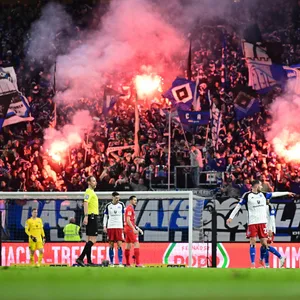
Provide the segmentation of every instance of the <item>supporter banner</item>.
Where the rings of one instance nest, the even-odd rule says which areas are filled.
[[[5,67],[7,68],[0,67],[0,94],[6,93],[13,92],[18,90],[16,73],[13,67]]]
[[[264,47],[263,47],[258,43],[254,44],[247,42],[244,40],[243,42],[242,40],[242,45],[245,58],[248,60],[254,60],[262,62],[266,64],[271,65],[272,63],[271,59],[267,53],[267,49]]]
[[[253,89],[263,93],[269,91],[273,87],[277,85],[281,85],[286,76],[285,72],[282,66],[277,64],[272,63],[271,59],[267,53],[267,49],[258,44],[253,44],[243,41],[243,50],[248,66],[248,76],[249,78],[248,85],[253,88]]]
[[[30,217],[32,207],[38,208],[38,215],[43,219],[47,240],[58,241],[63,240],[63,227],[67,224],[70,217],[75,217],[78,224],[81,224],[82,218],[82,201],[65,200],[39,201],[19,201],[9,202],[6,220],[6,227],[4,228],[11,240],[27,240],[24,228],[25,221]],[[136,217],[137,223],[144,231],[144,235],[140,238],[145,241],[187,241],[188,235],[188,199],[180,200],[143,200],[141,196],[136,208]],[[100,206],[99,210],[101,214],[99,222],[100,233],[102,230],[102,213],[107,202],[99,202]]]
[[[270,65],[263,63],[250,61],[252,62],[248,62],[248,68],[249,80],[248,85],[254,89],[262,93],[267,92],[273,87],[277,85],[282,85],[284,79],[285,79],[286,75],[282,66],[274,64]]]
[[[143,264],[183,264],[188,265],[188,243],[141,243],[141,259]],[[217,243],[217,268],[249,268],[249,243]],[[46,243],[43,263],[50,264],[64,264],[73,265],[84,247],[84,243]],[[8,266],[14,264],[29,264],[29,249],[27,243],[3,243],[2,248],[2,266]],[[272,245],[286,258],[286,268],[300,268],[300,245],[296,243],[276,243]],[[211,243],[194,243],[192,251],[192,266],[198,268],[206,268],[211,265]],[[99,264],[108,259],[108,244],[98,243],[92,249],[92,258],[95,264]],[[270,268],[279,268],[279,259],[270,253]],[[258,262],[259,256],[259,244],[257,244],[257,249],[256,262]]]
[[[111,147],[108,147],[106,151],[107,155],[112,152],[118,151],[120,150],[133,149],[134,147],[134,145],[130,145],[128,146]]]
[[[210,120],[210,112],[208,111],[190,111],[178,110],[178,113],[181,123],[187,125],[205,125],[209,124]]]
[[[38,215],[43,219],[46,235],[48,241],[63,241],[63,227],[68,224],[69,217],[75,217],[78,224],[81,224],[82,216],[82,201],[65,200],[47,201],[27,201],[18,200],[7,203],[6,220],[4,228],[5,234],[9,236],[9,240],[21,240],[26,241],[27,237],[24,230],[24,226],[26,219],[30,217],[32,207],[38,208]],[[144,230],[144,235],[140,237],[141,241],[154,242],[188,242],[188,199],[177,200],[146,200],[140,199],[136,208],[137,225]],[[247,226],[247,212],[244,207],[229,225],[226,224],[226,220],[236,204],[238,200],[233,198],[228,199],[214,200],[217,211],[217,227],[218,239],[220,242],[235,241],[246,241],[245,233]],[[285,203],[283,198],[280,203],[274,203],[276,211],[277,241],[300,241],[300,235],[299,228],[300,220],[300,214],[296,212],[300,210],[300,203]],[[201,211],[204,231],[210,235],[211,230],[211,214],[210,210],[213,205],[212,200],[204,200],[205,209]],[[197,209],[199,201],[194,201],[195,206],[194,211],[194,225],[199,215]],[[106,201],[100,201],[100,212],[103,212]],[[101,234],[102,221],[100,217],[99,224]],[[201,224],[197,226],[199,228]]]

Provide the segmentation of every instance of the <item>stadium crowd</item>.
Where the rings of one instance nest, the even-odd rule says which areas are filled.
[[[168,161],[167,118],[159,103],[141,110],[139,139],[141,154],[136,158],[130,149],[107,153],[108,147],[133,145],[134,137],[134,107],[130,105],[130,101],[123,101],[115,106],[108,116],[102,115],[102,95],[87,99],[82,99],[77,104],[65,106],[56,106],[53,100],[54,93],[50,74],[46,71],[48,66],[42,66],[37,69],[35,61],[28,62],[24,60],[26,48],[30,38],[27,34],[31,22],[36,19],[40,11],[40,6],[24,6],[19,4],[1,7],[0,20],[0,67],[14,66],[17,73],[19,87],[29,100],[34,121],[20,123],[3,128],[0,134],[0,183],[2,191],[81,191],[85,189],[84,179],[91,174],[96,176],[99,190],[134,190],[141,191],[149,189],[149,177],[152,171],[154,177],[159,177],[159,170],[165,176],[165,169]],[[193,58],[192,67],[194,80],[198,75],[200,80],[199,90],[202,109],[209,109],[207,94],[209,90],[212,100],[222,112],[222,126],[220,132],[218,149],[213,148],[206,138],[206,127],[200,126],[192,133],[184,131],[179,123],[172,123],[172,145],[171,166],[191,164],[190,146],[195,143],[201,151],[203,159],[203,169],[227,172],[222,188],[223,193],[228,196],[238,197],[242,193],[250,189],[250,182],[254,179],[262,179],[264,191],[285,190],[300,193],[300,167],[288,164],[276,156],[270,144],[266,140],[264,134],[269,129],[271,118],[268,108],[274,98],[281,92],[278,88],[266,95],[257,95],[260,101],[260,112],[253,116],[236,121],[234,109],[234,90],[248,83],[248,72],[241,48],[241,36],[232,26],[220,28],[215,21],[196,28],[193,43]],[[264,39],[271,41],[279,41],[286,44],[282,60],[291,64],[300,61],[300,50],[296,44],[300,33],[300,0],[298,8],[286,5],[286,1],[277,0],[269,6],[259,0],[253,10],[258,13],[254,17],[262,32]],[[55,122],[56,127],[60,128],[69,122],[76,110],[94,107],[93,116],[98,118],[88,140],[70,150],[67,161],[59,163],[54,161],[43,148],[44,130]],[[79,27],[85,25],[87,9],[79,5],[71,11],[77,18]],[[226,36],[226,53],[222,60],[222,44]],[[243,22],[237,11],[233,11],[236,22]],[[226,78],[224,83],[224,58],[226,62]]]

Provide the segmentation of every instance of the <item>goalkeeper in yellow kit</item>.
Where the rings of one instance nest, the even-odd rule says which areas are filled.
[[[34,254],[37,249],[39,251],[38,262],[38,266],[40,266],[43,256],[44,250],[45,236],[42,219],[37,217],[37,209],[35,208],[33,209],[32,210],[32,217],[27,220],[25,226],[25,231],[29,238],[30,259],[30,263],[34,265]]]

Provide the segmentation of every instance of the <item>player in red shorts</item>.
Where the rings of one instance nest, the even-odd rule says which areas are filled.
[[[122,249],[123,235],[123,227],[124,213],[125,205],[121,202],[119,202],[120,198],[119,193],[113,191],[112,196],[112,201],[105,206],[103,224],[103,232],[107,233],[109,244],[109,255],[111,266],[114,266],[114,243],[117,242],[118,250],[118,257],[119,267],[123,267],[122,261],[123,255]]]
[[[267,221],[267,200],[272,197],[289,196],[294,196],[294,194],[289,192],[281,192],[265,193],[261,192],[261,182],[258,180],[254,180],[252,183],[252,191],[247,192],[243,195],[241,200],[236,206],[230,215],[227,221],[227,225],[231,223],[233,219],[240,209],[242,205],[245,205],[248,212],[248,220],[247,237],[250,241],[250,246],[249,253],[250,251],[251,268],[255,268],[255,259],[256,251],[255,247],[256,243],[256,237],[258,236],[262,245],[261,253],[261,257],[265,257],[266,252],[269,251],[275,254],[276,249],[272,247],[268,246],[267,240],[268,236]],[[286,258],[280,258],[280,267],[283,267]]]
[[[134,254],[136,262],[136,266],[139,267],[141,266],[140,261],[140,247],[139,243],[138,234],[143,234],[143,232],[140,228],[135,225],[135,213],[134,208],[137,204],[137,200],[136,196],[131,196],[129,199],[130,204],[126,207],[125,212],[125,224],[124,229],[126,246],[125,247],[125,252],[126,266],[130,266],[130,250],[132,246],[133,243],[134,247]]]
[[[271,252],[276,256],[279,258],[280,262],[285,261],[285,257],[282,257],[282,256],[276,249],[269,245],[273,243],[276,232],[276,228],[275,219],[276,211],[274,207],[271,203],[267,203],[267,215],[268,223],[267,221],[268,237],[267,242],[269,246],[269,249],[271,248],[275,250],[271,251],[267,251],[263,257],[263,251],[261,246],[260,262],[259,260],[260,265],[264,268],[264,267],[269,268],[269,252]]]

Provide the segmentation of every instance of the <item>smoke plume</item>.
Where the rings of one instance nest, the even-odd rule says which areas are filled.
[[[95,91],[100,89],[106,81],[108,73],[122,74],[130,74],[138,71],[142,65],[151,65],[156,72],[165,74],[174,77],[173,62],[175,56],[186,50],[183,35],[166,22],[152,3],[144,0],[131,0],[127,1],[112,1],[110,9],[107,14],[103,17],[101,29],[86,34],[86,39],[76,48],[66,55],[59,56],[57,62],[57,74],[58,82],[68,82],[69,86],[59,98],[70,101],[83,96],[88,97],[93,95]]]
[[[67,13],[61,5],[57,3],[49,3],[43,8],[41,16],[38,20],[32,23],[29,34],[30,38],[26,57],[28,61],[34,59],[37,64],[45,60],[55,62],[55,57],[58,53],[62,52],[68,42],[66,39],[66,34],[71,35],[72,19]]]

